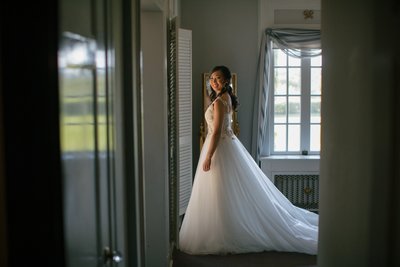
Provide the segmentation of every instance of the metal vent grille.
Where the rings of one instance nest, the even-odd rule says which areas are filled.
[[[319,197],[319,175],[299,174],[294,175],[282,174],[274,175],[275,186],[296,206],[312,211],[318,211]]]

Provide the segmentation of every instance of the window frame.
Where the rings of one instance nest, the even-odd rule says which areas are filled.
[[[272,49],[272,57],[271,55],[272,62],[270,70],[271,84],[271,90],[269,91],[268,104],[270,107],[268,122],[269,140],[269,155],[320,155],[320,151],[311,151],[311,125],[321,125],[321,120],[317,123],[311,123],[311,96],[320,96],[322,99],[322,89],[319,94],[311,94],[311,68],[320,68],[322,76],[322,63],[318,66],[311,66],[311,58],[301,58],[300,71],[301,82],[300,99],[300,123],[294,123],[300,125],[300,151],[288,151],[289,147],[289,143],[288,125],[294,124],[289,122],[288,118],[289,116],[289,104],[288,97],[292,95],[289,94],[289,71],[290,67],[289,62],[289,54],[286,58],[286,66],[284,67],[275,65],[275,51],[279,48],[274,45]],[[277,124],[274,122],[275,112],[275,68],[286,68],[286,95],[281,95],[286,97],[286,123],[277,123],[279,124],[286,125],[286,151],[275,151],[274,134],[274,126]],[[304,151],[308,151],[305,154]]]

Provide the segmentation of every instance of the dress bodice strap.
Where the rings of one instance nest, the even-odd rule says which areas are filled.
[[[217,97],[211,104],[213,105],[217,100],[220,100],[227,109],[229,113],[230,109],[229,104],[226,102],[228,101],[226,101],[222,98],[221,97]]]

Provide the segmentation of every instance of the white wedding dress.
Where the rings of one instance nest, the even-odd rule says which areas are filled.
[[[228,112],[230,107],[222,98],[217,98],[216,101],[222,101],[226,109],[223,122],[221,138],[212,158],[210,171],[205,172],[202,167],[210,142],[210,134],[205,140],[195,175],[191,197],[181,227],[179,235],[179,244],[180,250],[190,254],[217,254],[274,251],[297,252],[317,255],[318,237],[318,214],[294,206],[274,185],[258,166],[251,156],[231,130],[232,112]],[[213,133],[213,103],[206,110],[205,116],[208,126],[208,133]]]

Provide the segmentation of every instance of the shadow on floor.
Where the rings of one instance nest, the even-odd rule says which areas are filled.
[[[268,267],[317,267],[317,256],[299,253],[279,252],[270,252],[252,253],[228,255],[190,255],[176,250],[173,255],[173,267],[246,267],[257,267],[261,266]]]

